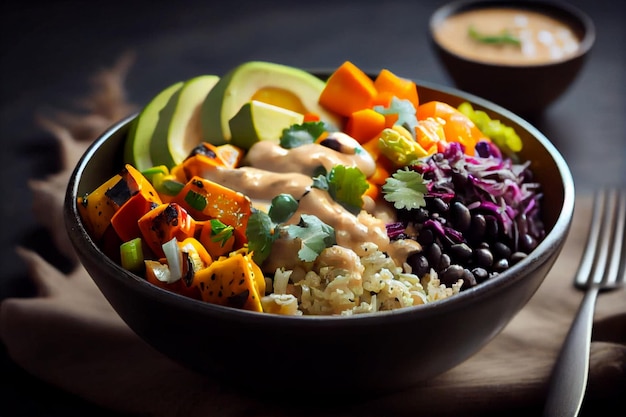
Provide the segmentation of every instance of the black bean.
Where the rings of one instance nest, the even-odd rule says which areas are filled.
[[[428,220],[429,216],[429,211],[423,208],[420,208],[416,210],[414,220],[418,223],[422,223],[427,220]]]
[[[504,243],[500,241],[498,241],[491,245],[492,251],[495,257],[498,258],[509,259],[511,256],[512,252],[510,248]]]
[[[470,259],[472,255],[472,250],[467,244],[463,243],[458,243],[460,244],[455,244],[451,245],[449,251],[451,256],[455,261],[463,263]]]
[[[513,265],[521,261],[522,260],[527,257],[527,254],[523,252],[519,251],[512,253],[510,260],[511,265]]]
[[[524,252],[528,253],[534,249],[537,245],[537,242],[535,238],[528,234],[522,234],[519,239],[519,249]]]
[[[453,184],[454,184],[455,189],[461,189],[465,188],[465,187],[468,182],[468,175],[467,171],[463,170],[464,171],[453,171],[451,175],[451,179]]]
[[[425,249],[425,254],[428,261],[430,265],[436,266],[439,265],[442,255],[442,251],[441,247],[437,244],[433,243]]]
[[[416,253],[411,255],[407,258],[407,263],[412,267],[412,273],[419,277],[423,276],[430,271],[430,266],[428,261],[424,255],[420,253]]]
[[[460,232],[464,232],[470,228],[472,220],[471,214],[469,209],[463,204],[457,201],[453,203],[450,209],[450,216],[451,222],[454,228]]]
[[[509,261],[506,259],[498,259],[494,264],[492,269],[496,272],[501,272],[509,268]]]
[[[451,265],[451,260],[449,255],[445,253],[443,253],[438,264],[436,269],[439,271],[443,270],[447,268]]]
[[[498,221],[494,216],[490,216],[489,215],[485,216],[486,223],[485,236],[492,241],[497,241],[500,229]]]
[[[472,269],[472,272],[475,278],[478,283],[486,281],[489,277],[489,272],[485,269],[481,267],[477,267]]]
[[[485,268],[490,268],[493,264],[493,260],[494,260],[492,252],[487,248],[481,247],[474,250],[474,260],[476,264],[480,267]]]
[[[449,206],[448,205],[445,201],[438,197],[436,197],[431,200],[431,202],[430,206],[435,213],[439,213],[441,214],[445,213],[449,210]]]
[[[477,214],[472,216],[471,220],[470,227],[467,233],[469,239],[473,241],[477,242],[482,240],[485,234],[486,228],[486,221],[485,217],[481,214]]]
[[[455,265],[450,265],[446,268],[439,274],[439,278],[442,283],[447,286],[450,286],[455,283],[460,279],[463,279],[464,273],[464,269],[462,266],[454,264]]]
[[[463,282],[463,284],[462,288],[466,289],[474,286],[478,284],[474,275],[469,269],[465,268],[464,267],[462,276]]]
[[[433,232],[429,229],[422,228],[419,233],[416,240],[422,245],[422,247],[428,246],[433,244],[434,240],[434,236]]]

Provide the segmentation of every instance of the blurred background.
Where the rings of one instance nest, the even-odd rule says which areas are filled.
[[[430,48],[427,30],[429,15],[446,1],[429,0],[279,1],[154,1],[112,0],[101,2],[24,0],[1,2],[0,11],[0,158],[2,202],[0,206],[1,250],[0,298],[30,296],[33,290],[22,262],[15,256],[14,247],[20,245],[36,248],[61,269],[70,267],[54,250],[53,244],[31,215],[32,198],[26,182],[32,178],[42,178],[58,170],[58,155],[54,138],[35,124],[35,115],[53,108],[70,110],[91,90],[90,77],[101,69],[113,66],[123,53],[134,53],[134,61],[126,81],[129,101],[141,106],[168,84],[202,74],[222,74],[237,64],[250,60],[266,60],[308,69],[333,69],[348,59],[365,70],[376,71],[385,67],[399,75],[444,85],[453,85]],[[626,183],[626,56],[625,3],[611,0],[571,0],[572,4],[587,12],[596,23],[597,41],[589,59],[573,86],[542,115],[530,121],[555,143],[571,166],[578,192],[586,194],[602,183]],[[14,365],[0,346],[2,397],[0,415],[57,416],[109,415],[104,411],[70,396],[31,377]]]

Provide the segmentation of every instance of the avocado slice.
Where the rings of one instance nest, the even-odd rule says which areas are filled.
[[[153,165],[164,165],[170,168],[183,162],[193,148],[203,140],[200,118],[200,112],[201,106],[209,92],[220,79],[215,75],[202,75],[186,80],[178,92],[176,102],[174,103],[171,116],[166,134],[155,135],[150,146],[150,153]]]
[[[304,115],[287,109],[260,101],[253,100],[243,105],[239,111],[233,118],[229,120],[229,125],[232,136],[230,142],[231,144],[247,150],[255,143],[259,141],[271,141],[279,144],[283,130],[294,124],[301,124],[304,119]]]
[[[325,82],[312,74],[300,69],[284,65],[260,61],[250,61],[237,66],[223,76],[206,97],[201,110],[201,122],[205,140],[217,145],[230,142],[232,136],[229,122],[239,111],[243,105],[253,100],[260,101],[290,110],[301,114],[314,113],[320,116],[321,120],[335,127],[340,126],[341,120],[339,116],[324,109],[318,103],[319,97],[325,86]]]
[[[174,107],[177,100],[177,95],[184,83],[181,81],[171,85],[159,93],[145,106],[134,120],[125,143],[124,156],[125,161],[131,164],[140,171],[145,170],[154,166],[152,159],[150,150],[153,137],[166,134]]]

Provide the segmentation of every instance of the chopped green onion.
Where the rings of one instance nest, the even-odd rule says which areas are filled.
[[[208,204],[207,198],[203,195],[196,192],[190,189],[186,195],[184,200],[191,207],[196,210],[201,211],[205,208]]]
[[[155,175],[160,175],[162,176],[169,175],[169,171],[167,167],[164,165],[160,165],[158,166],[154,166],[143,171],[141,171],[141,174],[149,181],[154,184],[153,178],[154,180]]]
[[[167,175],[159,173],[157,173],[152,176],[152,183],[155,189],[158,193],[163,194],[170,196],[175,196],[183,189],[185,184],[167,177]]]
[[[182,254],[180,249],[176,238],[173,238],[169,241],[165,242],[162,246],[169,268],[170,272],[169,278],[167,283],[172,283],[178,280],[182,277]]]
[[[143,269],[144,265],[144,260],[142,246],[142,241],[139,237],[126,242],[125,242],[120,245],[120,249],[121,263],[122,267],[132,272],[139,272]]]
[[[234,228],[231,226],[225,224],[217,219],[210,219],[211,229],[211,241],[218,243],[223,247],[226,243],[232,236],[234,232]]]

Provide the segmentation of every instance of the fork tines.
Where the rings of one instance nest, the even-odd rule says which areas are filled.
[[[626,279],[626,245],[625,241],[626,215],[626,190],[615,188],[604,188],[598,190],[594,199],[593,213],[585,252],[575,279],[575,283],[578,287],[585,288],[593,285],[608,289],[624,283]]]

